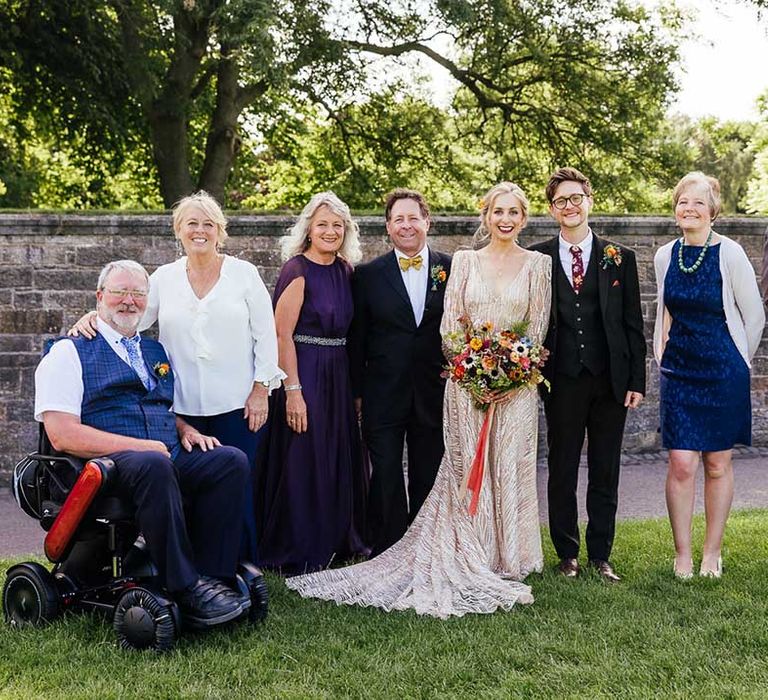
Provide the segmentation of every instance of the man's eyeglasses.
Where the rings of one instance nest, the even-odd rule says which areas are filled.
[[[578,207],[582,204],[587,195],[578,193],[570,195],[569,197],[561,197],[552,201],[552,204],[556,209],[561,210],[565,209],[569,203],[574,206]]]
[[[117,289],[106,289],[106,287],[103,291],[116,297],[120,298],[124,298],[130,295],[135,299],[143,299],[147,297],[147,291],[139,290]]]

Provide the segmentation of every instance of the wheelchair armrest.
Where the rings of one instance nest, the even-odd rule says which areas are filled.
[[[84,516],[94,499],[104,488],[110,480],[110,475],[115,472],[114,462],[107,458],[96,458],[87,461],[80,472],[76,481],[69,491],[65,501],[46,536],[44,544],[44,551],[49,560],[55,563],[62,561],[68,553],[73,542],[73,537]]]

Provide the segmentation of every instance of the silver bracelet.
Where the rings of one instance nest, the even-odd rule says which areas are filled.
[[[287,391],[294,391],[303,389],[301,384],[293,384],[291,385],[284,385],[284,390]]]

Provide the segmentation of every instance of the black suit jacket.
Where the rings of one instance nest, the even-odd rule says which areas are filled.
[[[428,278],[424,314],[421,322],[417,327],[411,305],[394,252],[390,252],[356,268],[352,282],[354,305],[354,314],[348,342],[354,396],[362,398],[365,427],[372,428],[401,423],[413,418],[426,425],[437,427],[442,424],[442,405],[445,380],[441,378],[443,359],[440,327],[446,282],[433,283],[431,272],[437,265],[450,274],[451,257],[428,248]]]
[[[599,299],[603,323],[609,350],[609,363],[612,388],[616,400],[623,404],[627,390],[645,393],[646,373],[646,349],[635,251],[595,236],[589,265],[597,265]],[[544,369],[545,376],[552,382],[556,364],[555,357],[557,350],[557,287],[556,283],[558,268],[561,264],[559,252],[559,235],[534,245],[529,248],[550,255],[553,259],[552,292],[552,309],[549,327],[545,343],[552,355]],[[620,265],[601,266],[604,248],[610,244],[620,249],[622,261]]]

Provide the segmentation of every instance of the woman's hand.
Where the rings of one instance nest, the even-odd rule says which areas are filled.
[[[493,404],[500,405],[509,402],[513,396],[512,389],[504,389],[506,390],[487,391],[479,395],[477,399],[480,403],[487,404]]]
[[[90,311],[84,315],[68,330],[67,335],[70,336],[79,336],[81,333],[86,339],[91,339],[95,337],[97,332],[97,311]]]
[[[302,433],[307,431],[307,408],[301,390],[286,391],[286,418],[288,426],[296,433]]]
[[[268,387],[258,383],[254,383],[252,390],[246,400],[244,411],[244,418],[248,420],[249,431],[256,432],[265,424],[268,416]]]

